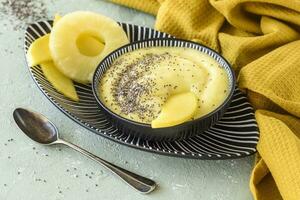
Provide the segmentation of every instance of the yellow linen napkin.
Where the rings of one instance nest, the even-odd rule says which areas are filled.
[[[177,37],[195,41],[211,47],[221,53],[232,65],[238,75],[238,81],[239,87],[244,89],[256,111],[255,115],[260,129],[260,139],[257,148],[259,154],[250,179],[250,188],[255,200],[300,200],[300,39],[300,0],[190,0],[112,0],[114,2],[150,13],[157,16],[155,28],[160,31],[166,32]]]

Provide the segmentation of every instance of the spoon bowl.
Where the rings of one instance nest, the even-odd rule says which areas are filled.
[[[22,108],[16,108],[13,113],[13,117],[16,123],[23,132],[29,137],[33,140],[41,144],[47,145],[58,144],[62,144],[66,145],[88,157],[97,162],[108,169],[116,175],[133,188],[144,194],[150,193],[152,191],[156,188],[156,183],[152,180],[136,174],[115,165],[109,162],[104,160],[80,147],[76,145],[62,139],[58,137],[58,131],[55,125],[49,120],[44,116],[36,112],[32,111]]]
[[[14,110],[13,115],[15,121],[21,130],[29,137],[33,140],[39,143],[44,144],[50,144],[55,143],[58,139],[58,131],[55,125],[44,116],[42,115],[26,109],[20,108],[18,108]]]

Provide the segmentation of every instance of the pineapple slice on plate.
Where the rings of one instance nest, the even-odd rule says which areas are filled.
[[[84,55],[91,56],[95,56],[99,54],[103,49],[104,47],[104,43],[98,39],[94,37],[87,34],[83,34],[85,35],[82,35],[77,39],[76,44],[80,52]],[[54,18],[53,25],[54,27],[62,17],[58,14],[56,14]]]
[[[52,60],[51,55],[49,49],[49,38],[50,34],[47,34],[35,40],[30,46],[27,53],[27,59],[29,63],[29,66],[34,66],[43,62],[51,61]]]
[[[30,66],[40,65],[43,72],[46,78],[53,86],[56,90],[60,92],[67,97],[75,101],[78,101],[79,99],[77,94],[73,83],[72,80],[65,76],[59,71],[57,69],[52,61],[52,60],[49,49],[49,34],[47,34],[34,41],[30,46],[28,51],[27,54],[28,61]]]
[[[34,66],[43,62],[47,62],[52,60],[52,59],[49,48],[49,43],[50,33],[49,33],[35,40],[30,46],[28,50],[27,55],[28,61],[30,66]],[[56,24],[61,17],[62,16],[60,16],[56,14],[54,19],[53,26]]]
[[[151,122],[151,127],[154,128],[159,128],[168,127],[180,124],[189,120],[193,117],[197,109],[197,99],[194,93],[190,92],[185,92],[187,93],[182,93],[174,95],[168,98],[168,99],[163,106],[161,112],[158,117]]]
[[[62,74],[56,67],[53,62],[50,61],[50,62],[41,63],[40,65],[43,72],[48,81],[51,83],[56,90],[72,100],[77,101],[79,100],[79,98],[77,94],[73,83],[72,80]]]
[[[77,11],[72,13],[71,13],[64,16],[57,22],[53,28],[51,33],[49,47],[50,45],[50,50],[54,63],[61,72],[73,80],[83,83],[90,83],[95,69],[102,59],[114,50],[128,43],[129,43],[127,36],[121,27],[113,20],[109,18],[92,12],[84,11]],[[78,46],[78,44],[83,44],[86,39],[91,37],[104,45],[103,49],[95,55],[93,54],[84,53]],[[98,49],[102,44],[92,42],[91,45],[98,45]]]

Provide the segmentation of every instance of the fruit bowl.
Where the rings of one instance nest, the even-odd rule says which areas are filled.
[[[230,103],[235,89],[235,78],[234,73],[230,65],[223,57],[213,50],[200,44],[185,40],[170,38],[159,39],[157,38],[134,42],[119,48],[104,58],[95,71],[92,82],[92,87],[93,93],[101,109],[116,127],[121,131],[138,138],[142,138],[146,140],[171,141],[185,139],[204,132],[217,122],[222,117]],[[220,67],[224,68],[229,81],[228,91],[229,89],[228,95],[225,99],[222,104],[217,107],[211,112],[197,119],[185,122],[181,124],[173,126],[161,128],[152,128],[150,124],[142,123],[127,119],[115,113],[105,106],[100,97],[98,90],[100,82],[105,72],[118,57],[126,53],[142,48],[146,48],[149,47],[176,47],[191,48],[206,54],[212,58],[218,63]]]

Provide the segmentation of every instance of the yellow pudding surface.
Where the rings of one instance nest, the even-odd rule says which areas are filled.
[[[188,113],[182,110],[190,110],[189,114],[181,117],[182,121],[177,121],[177,125],[189,120],[196,119],[209,113],[222,104],[228,95],[229,91],[229,80],[226,71],[212,58],[206,54],[190,48],[172,47],[153,47],[139,49],[122,55],[116,59],[104,74],[98,88],[100,98],[104,105],[113,112],[125,118],[138,122],[149,124],[161,115],[174,117],[177,113]],[[178,98],[172,98],[183,93],[193,93],[192,98],[196,97],[196,106],[191,104],[191,99]],[[172,106],[164,105],[175,100],[167,101],[171,98],[180,100],[179,104],[173,102]],[[167,109],[172,107],[172,111]],[[173,123],[168,126],[176,125]],[[184,95],[190,98],[190,95]]]

